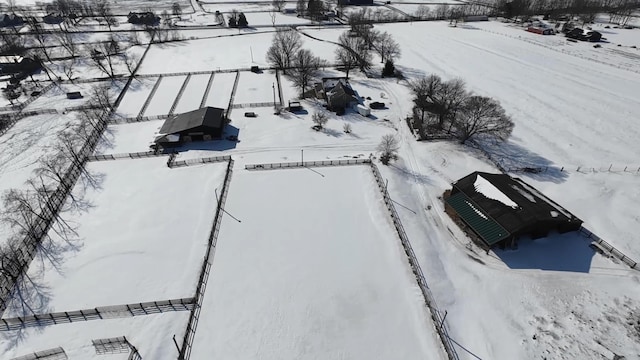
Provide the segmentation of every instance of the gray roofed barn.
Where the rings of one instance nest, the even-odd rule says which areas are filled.
[[[531,186],[519,179],[503,174],[494,174],[479,172],[475,172],[454,183],[450,195],[446,200],[447,210],[452,211],[489,247],[496,245],[514,245],[520,236],[529,236],[533,238],[545,237],[553,230],[561,233],[578,230],[582,224],[581,220]]]
[[[169,118],[165,121],[159,132],[161,135],[179,135],[179,143],[187,142],[195,140],[209,140],[221,137],[225,123],[225,113],[224,109],[211,107],[206,107],[200,109],[176,115]],[[168,137],[161,136],[156,139],[156,143],[163,143],[167,142]]]

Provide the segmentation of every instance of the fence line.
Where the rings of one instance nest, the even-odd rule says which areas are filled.
[[[591,239],[602,249],[616,258],[622,261],[626,264],[633,269],[636,269],[637,262],[625,255],[615,247],[598,236],[582,226],[579,231],[581,234],[589,239]]]
[[[281,77],[280,70],[276,69],[276,81],[278,88],[278,92],[279,102],[280,108],[284,107],[284,100],[281,82]]]
[[[111,154],[91,155],[87,157],[87,161],[108,161],[122,159],[136,159],[152,157],[164,156],[168,156],[169,153],[156,152],[152,151],[147,152],[125,153]]]
[[[232,103],[231,108],[235,109],[238,108],[248,108],[269,107],[275,107],[277,103],[271,102],[261,102],[251,103],[233,104]]]
[[[106,306],[80,310],[60,312],[11,318],[6,318],[0,319],[0,331],[10,331],[28,327],[43,326],[92,320],[131,317],[168,312],[181,311],[189,311],[193,309],[195,302],[195,298],[186,298],[165,300],[130,304]]]
[[[158,88],[164,76],[160,75],[157,79],[152,89],[139,112],[137,118],[141,118],[148,107]]]
[[[191,312],[178,358],[180,360],[189,360],[191,353],[194,338],[198,323],[203,300],[217,244],[217,239],[219,232],[223,214],[229,186],[233,172],[233,167],[234,161],[230,158],[227,166],[227,170],[218,202],[211,232],[208,240],[207,251],[204,258],[202,268],[196,289],[195,298],[195,305]]]
[[[169,112],[169,116],[173,115],[176,108],[190,80],[192,75],[190,74],[188,75],[187,75],[171,107]]]
[[[59,347],[36,352],[31,354],[17,357],[11,360],[67,360],[68,358],[63,348]]]
[[[168,167],[171,168],[179,167],[190,166],[209,163],[225,162],[231,160],[231,156],[221,156],[215,157],[199,158],[184,160],[175,161],[175,156],[171,156],[167,164]]]
[[[170,115],[166,115],[162,114],[164,115],[157,115],[147,116],[137,117],[117,118],[117,117],[109,120],[109,124],[121,124],[126,123],[143,122],[157,120],[166,119],[170,117]]]
[[[215,74],[214,72],[211,72],[211,74],[208,80],[208,82],[202,98],[200,104],[200,108],[202,108],[205,106],[212,84],[214,80]]]
[[[392,201],[388,193],[386,184],[381,175],[375,163],[370,161],[370,167],[380,190],[402,244],[415,277],[423,295],[426,304],[430,311],[434,324],[447,355],[450,360],[457,360],[459,359],[452,342],[448,334],[448,329],[443,317],[440,312],[427,284],[426,280],[403,226]]]
[[[371,159],[350,159],[348,160],[326,160],[320,161],[298,162],[275,163],[255,164],[249,164],[245,165],[245,170],[265,170],[284,169],[291,168],[314,167],[341,166],[357,165],[371,163]]]

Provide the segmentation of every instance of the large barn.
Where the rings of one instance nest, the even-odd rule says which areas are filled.
[[[160,135],[154,140],[155,144],[163,147],[176,146],[182,143],[194,141],[209,140],[220,138],[222,135],[225,122],[225,114],[224,109],[212,107],[205,107],[200,109],[176,115],[169,118],[165,121],[159,132]]]
[[[446,199],[446,209],[448,213],[472,230],[483,243],[489,247],[497,246],[514,246],[519,237],[527,236],[535,239],[546,236],[553,231],[561,233],[578,230],[581,226],[582,221],[531,186],[519,179],[503,174],[493,174],[481,172],[475,172],[453,183],[450,195]]]

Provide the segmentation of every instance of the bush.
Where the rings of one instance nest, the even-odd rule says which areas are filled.
[[[382,73],[382,77],[393,77],[395,74],[395,68],[394,64],[392,60],[387,60],[383,69]]]

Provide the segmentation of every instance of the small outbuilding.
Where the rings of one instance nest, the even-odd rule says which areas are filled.
[[[70,92],[66,93],[66,95],[67,99],[79,99],[83,98],[82,93],[78,91],[73,91],[75,92]]]
[[[517,178],[513,178],[505,174],[495,174],[480,172],[474,172],[452,184],[452,188],[445,200],[445,207],[447,212],[456,222],[461,223],[471,230],[487,247],[500,246],[515,246],[519,237],[526,236],[536,239],[547,236],[550,232],[555,231],[562,233],[579,230],[582,224],[581,220],[525,182]]]
[[[322,82],[317,84],[315,88],[317,97],[325,99],[327,103],[327,108],[332,111],[334,111],[339,114],[343,114],[347,108],[359,103],[358,97],[346,78],[342,77],[327,77],[322,79]]]
[[[217,139],[222,137],[223,130],[225,123],[225,113],[224,109],[212,107],[206,107],[200,109],[176,115],[169,118],[165,121],[159,132],[159,134],[154,141],[154,145],[164,147],[174,146],[193,141],[199,141]]]
[[[0,57],[0,74],[4,75],[9,74],[28,73],[33,72],[41,68],[41,64],[37,61],[30,58],[19,55],[4,55]]]

